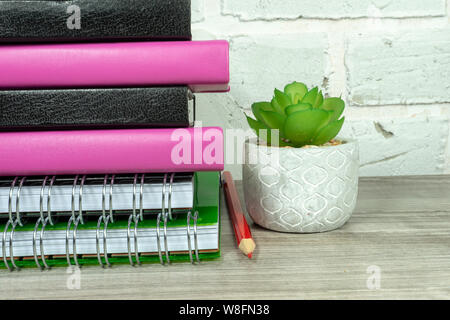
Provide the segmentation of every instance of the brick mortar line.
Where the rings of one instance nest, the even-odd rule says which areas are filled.
[[[345,21],[357,21],[370,19],[393,20],[403,20],[408,19],[412,20],[423,19],[439,18],[443,18],[447,17],[447,13],[445,14],[429,15],[405,16],[401,16],[375,17],[370,16],[348,17],[338,17],[334,18],[330,17],[311,17],[299,15],[295,17],[290,18],[286,17],[268,18],[259,17],[254,19],[244,19],[238,14],[225,13],[221,12],[220,16],[225,17],[231,17],[237,19],[241,23],[248,23],[260,21],[261,22],[277,22],[281,21],[285,22],[301,20],[308,21],[318,21],[322,22],[324,21],[328,22]]]

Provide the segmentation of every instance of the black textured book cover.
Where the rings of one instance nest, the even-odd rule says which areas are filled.
[[[188,127],[190,123],[189,109],[191,93],[187,87],[152,87],[148,88],[69,89],[43,90],[14,90],[0,91],[0,131],[82,129],[145,128],[178,127]]]
[[[73,42],[145,40],[152,41],[173,40],[191,40],[191,0],[46,0],[0,0],[0,42]]]

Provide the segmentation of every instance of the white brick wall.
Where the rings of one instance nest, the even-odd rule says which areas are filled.
[[[289,82],[295,81],[301,75],[307,85],[319,84],[323,82],[324,77],[328,77],[328,64],[326,52],[328,45],[327,34],[323,33],[289,33],[291,34],[242,36],[230,38],[230,58],[232,62],[230,66],[232,94],[237,103],[241,106],[248,106],[257,100],[263,101],[267,99],[267,93],[273,93],[274,87],[282,87]]]
[[[445,0],[336,0],[234,0],[222,0],[223,6],[222,13],[238,17],[242,20],[257,20],[259,19],[272,20],[283,18],[290,19],[295,19],[300,17],[307,18],[330,19],[353,18],[369,17],[375,12],[380,12],[382,17],[413,17],[444,16],[446,13]]]
[[[367,105],[376,106],[382,104],[403,104],[434,103],[450,102],[450,27],[449,29],[418,31],[407,33],[402,32],[392,33],[378,33],[370,35],[357,35],[349,38],[346,59],[349,95],[349,102],[358,105]]]
[[[193,34],[195,40],[210,39],[228,39],[231,45],[231,92],[227,94],[198,94],[198,116],[205,125],[219,125],[225,128],[243,128],[247,126],[243,112],[248,112],[252,102],[271,99],[274,87],[282,88],[284,84],[295,80],[322,87],[329,94],[343,97],[347,101],[346,122],[340,136],[359,139],[361,147],[361,175],[401,175],[450,173],[450,0],[204,0],[193,0]],[[241,175],[241,168],[237,165],[228,167],[238,179]]]
[[[204,1],[202,0],[193,0],[191,3],[191,9],[192,19],[192,23],[195,23],[203,21],[205,17],[204,14],[205,14],[204,9]]]
[[[418,121],[413,118],[395,118],[387,120],[381,119],[377,121],[367,120],[351,121],[341,132],[343,136],[357,139],[360,144],[360,174],[364,176],[383,175],[399,175],[434,174],[442,173],[445,163],[445,151],[448,134],[448,121],[439,117],[428,117],[427,119]]]

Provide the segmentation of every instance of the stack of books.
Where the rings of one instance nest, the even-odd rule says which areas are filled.
[[[169,263],[179,261],[195,262],[220,257],[219,220],[220,172],[223,168],[223,133],[220,127],[195,127],[195,93],[228,91],[229,75],[228,43],[224,41],[191,41],[191,5],[189,0],[111,0],[31,1],[0,1],[0,256],[0,268],[16,269],[32,266],[44,269],[54,266],[77,266],[93,264],[104,266],[121,263],[136,265],[146,262]]]

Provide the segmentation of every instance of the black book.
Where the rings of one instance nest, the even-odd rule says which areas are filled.
[[[194,97],[187,86],[174,87],[121,88],[28,90],[12,90],[0,91],[0,131],[62,130],[67,129],[101,129],[144,128],[187,127],[193,124],[195,110]]]
[[[82,42],[115,41],[134,41],[141,40],[154,41],[171,40],[191,40],[191,0],[46,0],[0,0],[0,42],[6,43],[29,42]]]

